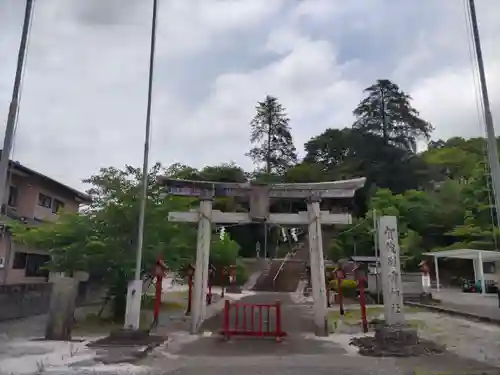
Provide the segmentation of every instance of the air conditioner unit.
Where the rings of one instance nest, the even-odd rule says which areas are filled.
[[[5,257],[0,257],[0,269],[3,269],[5,266]]]

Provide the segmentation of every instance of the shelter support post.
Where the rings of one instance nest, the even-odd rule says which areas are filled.
[[[439,272],[439,264],[438,259],[440,259],[436,256],[434,256],[435,275],[436,281],[436,289],[439,293],[440,289],[440,285]]]
[[[480,282],[481,288],[481,294],[484,295],[486,294],[485,287],[484,271],[483,266],[483,262],[482,253],[479,251],[477,254],[477,262],[478,278]]]
[[[201,197],[199,212],[198,234],[197,241],[196,264],[195,269],[194,288],[191,317],[192,315],[191,326],[191,333],[196,334],[199,330],[204,320],[206,314],[205,291],[207,290],[208,282],[209,261],[211,236],[211,221],[213,197]]]
[[[477,280],[479,280],[478,271],[478,262],[476,257],[474,260],[473,258],[473,264],[474,278],[475,282]]]
[[[311,275],[311,280],[313,292],[314,304],[314,316],[315,334],[318,336],[328,336],[327,311],[327,306],[325,284],[325,277],[322,239],[319,198],[314,197],[309,200],[307,205],[309,217],[309,226],[308,226]]]

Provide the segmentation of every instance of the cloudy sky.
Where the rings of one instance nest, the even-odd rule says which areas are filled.
[[[276,95],[288,111],[297,148],[302,151],[304,142],[328,127],[343,127],[352,124],[352,110],[362,97],[362,89],[381,77],[393,80],[414,97],[414,105],[436,129],[433,137],[474,136],[483,133],[478,120],[463,0],[160,0],[153,110],[151,159],[167,165],[176,162],[197,166],[233,161],[250,170],[251,165],[245,153],[249,148],[249,122],[253,116],[255,103],[267,94]],[[105,166],[141,165],[146,105],[149,41],[152,0],[36,0],[16,141],[13,158],[67,184],[82,188],[81,180]],[[24,8],[23,0],[0,0],[0,120],[4,128],[11,93]],[[494,115],[500,132],[500,0],[476,0]]]

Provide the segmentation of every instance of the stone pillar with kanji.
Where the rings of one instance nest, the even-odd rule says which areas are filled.
[[[397,218],[393,216],[383,216],[379,218],[378,234],[379,238],[380,256],[384,309],[385,324],[376,328],[375,333],[375,338],[377,342],[383,346],[390,344],[399,346],[414,345],[418,344],[418,335],[416,330],[406,325],[403,302],[403,296],[400,255],[400,249],[398,239],[398,235]]]

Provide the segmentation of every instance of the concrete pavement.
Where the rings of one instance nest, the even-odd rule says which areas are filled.
[[[360,356],[349,344],[350,335],[335,335],[318,339],[311,334],[312,314],[310,303],[304,302],[297,303],[289,294],[265,293],[256,295],[248,292],[234,298],[242,298],[246,302],[273,302],[280,298],[283,305],[283,328],[290,335],[282,343],[261,339],[233,339],[229,342],[222,342],[216,333],[222,325],[222,313],[216,313],[204,323],[202,335],[191,335],[182,331],[171,331],[167,342],[153,351],[150,356],[133,364],[108,364],[96,363],[94,359],[99,353],[85,346],[85,342],[81,343],[21,342],[14,340],[0,342],[0,375],[27,374],[56,374],[60,375],[101,374],[126,374],[219,375],[280,374],[301,375],[305,373],[316,374],[364,375],[369,374],[422,375],[453,374],[461,375],[498,374],[500,369],[469,359],[465,359],[449,353],[440,356],[397,359],[393,358],[372,358]],[[49,361],[44,361],[44,357],[49,357]]]

